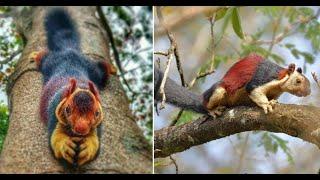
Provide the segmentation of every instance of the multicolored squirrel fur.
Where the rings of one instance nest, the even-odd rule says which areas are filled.
[[[31,57],[35,60],[43,76],[43,82],[44,86],[42,92],[40,104],[40,116],[42,121],[48,125],[49,133],[49,145],[56,159],[60,159],[64,162],[66,161],[73,165],[81,166],[95,158],[98,153],[99,147],[99,126],[103,118],[104,114],[101,107],[101,100],[98,92],[105,87],[108,77],[112,74],[116,73],[115,68],[110,64],[104,61],[93,61],[83,55],[80,48],[80,39],[76,27],[68,13],[64,10],[60,8],[55,8],[48,13],[45,19],[45,26],[48,50],[31,53]]]
[[[242,105],[250,105],[255,104],[262,108],[266,114],[273,111],[273,107],[277,102],[276,100],[284,91],[300,97],[309,95],[311,93],[309,80],[302,74],[301,68],[295,69],[295,64],[290,64],[288,68],[283,68],[272,62],[267,60],[260,56],[255,54],[252,54],[236,62],[227,72],[221,80],[211,86],[208,90],[204,92],[202,96],[193,93],[185,88],[178,85],[168,77],[165,85],[166,101],[167,102],[176,106],[194,111],[199,113],[208,114],[213,116],[220,115],[223,110],[227,107]],[[163,77],[163,73],[159,69],[155,68],[155,99],[161,101],[161,96],[159,92],[159,88]]]

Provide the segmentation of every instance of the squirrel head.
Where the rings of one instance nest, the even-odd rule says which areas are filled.
[[[96,88],[92,82],[88,81],[88,89],[84,89],[78,88],[75,79],[70,79],[69,85],[65,92],[63,100],[59,104],[56,109],[56,116],[59,122],[60,123],[71,130],[72,134],[79,136],[85,136],[87,135],[100,124],[103,118],[103,113],[100,101],[99,94]]]
[[[300,97],[309,95],[311,92],[310,83],[308,79],[302,74],[302,70],[300,67],[295,70],[295,64],[290,64],[287,70],[287,73],[289,77],[281,87],[285,92],[289,92],[290,93]]]

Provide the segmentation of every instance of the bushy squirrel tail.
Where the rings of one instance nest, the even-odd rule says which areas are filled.
[[[78,33],[74,24],[70,16],[64,9],[60,8],[55,8],[51,10],[50,10],[45,19],[45,28],[47,36],[47,40],[48,48],[51,51],[60,51],[70,48],[68,49],[73,49],[80,50],[80,42]]]
[[[169,78],[167,78],[164,89],[166,97],[166,102],[175,106],[193,111],[204,114],[205,114],[209,113],[203,105],[203,97],[194,93],[187,89],[179,85]],[[154,90],[155,98],[158,102],[162,100],[162,96],[160,94],[160,88],[161,82],[163,78],[163,72],[162,72],[156,67],[153,69],[155,70],[154,75]]]

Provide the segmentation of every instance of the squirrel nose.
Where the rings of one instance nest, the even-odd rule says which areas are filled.
[[[86,135],[88,131],[89,127],[85,124],[84,123],[80,123],[76,125],[74,129],[77,134]]]

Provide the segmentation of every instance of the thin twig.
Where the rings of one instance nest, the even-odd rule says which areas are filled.
[[[0,61],[0,69],[1,69],[4,67],[2,66],[10,62],[11,61],[18,55],[22,52],[22,49],[18,49],[18,50],[12,53],[11,54],[8,58],[2,61]]]
[[[175,119],[172,120],[169,126],[173,126],[176,125],[177,122],[180,118],[184,110],[185,109],[180,109],[180,112],[179,110],[178,114]]]
[[[173,50],[171,47],[169,50],[169,55],[168,59],[164,73],[164,74],[160,87],[160,94],[162,97],[162,101],[160,106],[160,110],[164,108],[165,108],[165,104],[166,98],[164,89],[167,77],[168,77],[168,75],[171,63],[174,56],[172,52]]]
[[[173,163],[175,167],[175,171],[177,175],[178,173],[178,164],[177,164],[175,159],[170,155],[169,157],[170,159]]]
[[[138,54],[142,52],[147,51],[152,49],[152,47],[145,47],[147,48],[140,49],[136,51],[136,54]]]
[[[215,72],[215,69],[211,68],[209,70],[203,73],[202,72],[201,74],[199,70],[198,74],[189,84],[190,87],[194,87],[193,86],[197,80],[207,76]]]
[[[152,64],[142,64],[144,65],[139,65],[139,66],[126,71],[123,73],[125,74],[135,71],[138,69],[149,66],[152,66]]]
[[[168,52],[165,52],[157,51],[153,53],[157,55],[168,56]]]

